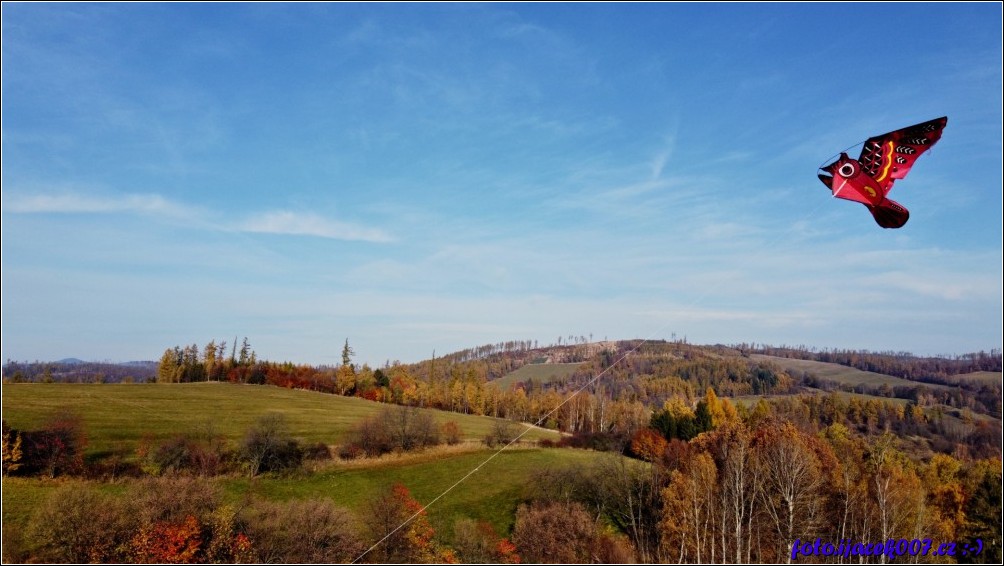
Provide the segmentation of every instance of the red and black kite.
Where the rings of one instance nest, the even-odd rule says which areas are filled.
[[[820,168],[825,174],[817,175],[836,197],[861,203],[867,207],[878,224],[884,228],[901,228],[907,221],[910,213],[903,206],[887,197],[895,181],[905,177],[921,154],[928,150],[940,139],[948,117],[943,117],[870,138],[865,142],[859,160],[852,159],[842,152],[838,160]]]

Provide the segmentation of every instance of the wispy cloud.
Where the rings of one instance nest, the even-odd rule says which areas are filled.
[[[287,211],[275,211],[253,216],[238,226],[238,230],[247,232],[273,234],[310,236],[340,240],[359,241],[382,243],[393,241],[392,237],[386,232],[377,228],[371,228],[334,220],[310,213],[298,213]]]
[[[307,236],[350,241],[360,241],[382,243],[395,240],[384,230],[328,218],[317,214],[276,211],[254,213],[242,220],[215,219],[209,218],[204,210],[186,203],[174,201],[157,194],[125,194],[113,196],[99,196],[78,192],[64,192],[51,194],[3,194],[2,212],[13,214],[129,214],[158,216],[176,221],[185,220],[205,228],[237,232]]]
[[[196,209],[187,205],[171,201],[157,194],[128,194],[106,197],[67,192],[58,194],[40,195],[32,195],[4,194],[2,207],[4,212],[22,214],[103,214],[118,213],[165,214],[173,217],[193,214]]]

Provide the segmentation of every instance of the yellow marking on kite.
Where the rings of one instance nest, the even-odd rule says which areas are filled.
[[[875,189],[869,186],[865,185],[864,189],[872,198],[876,197],[877,194]]]
[[[876,181],[880,182],[885,179],[889,172],[893,159],[893,152],[894,146],[892,141],[888,141],[888,146],[885,157],[886,162],[883,170],[880,176],[875,179]]]

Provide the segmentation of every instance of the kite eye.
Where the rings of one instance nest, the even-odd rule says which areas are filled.
[[[849,178],[855,175],[857,172],[857,170],[853,163],[845,163],[839,167],[838,172],[841,176],[845,178]]]

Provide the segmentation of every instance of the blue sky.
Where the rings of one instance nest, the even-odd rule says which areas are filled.
[[[1002,347],[1002,17],[1000,3],[855,4],[4,4],[2,10],[2,358],[157,359],[166,347],[246,336],[262,359],[336,364],[347,337],[359,362],[414,361],[478,344],[574,335],[610,339],[683,337],[700,344],[744,342],[952,354]],[[841,150],[875,135],[944,115],[950,117],[943,138],[889,194],[912,212],[904,229],[883,231],[860,204],[835,199],[816,178],[816,168]]]

